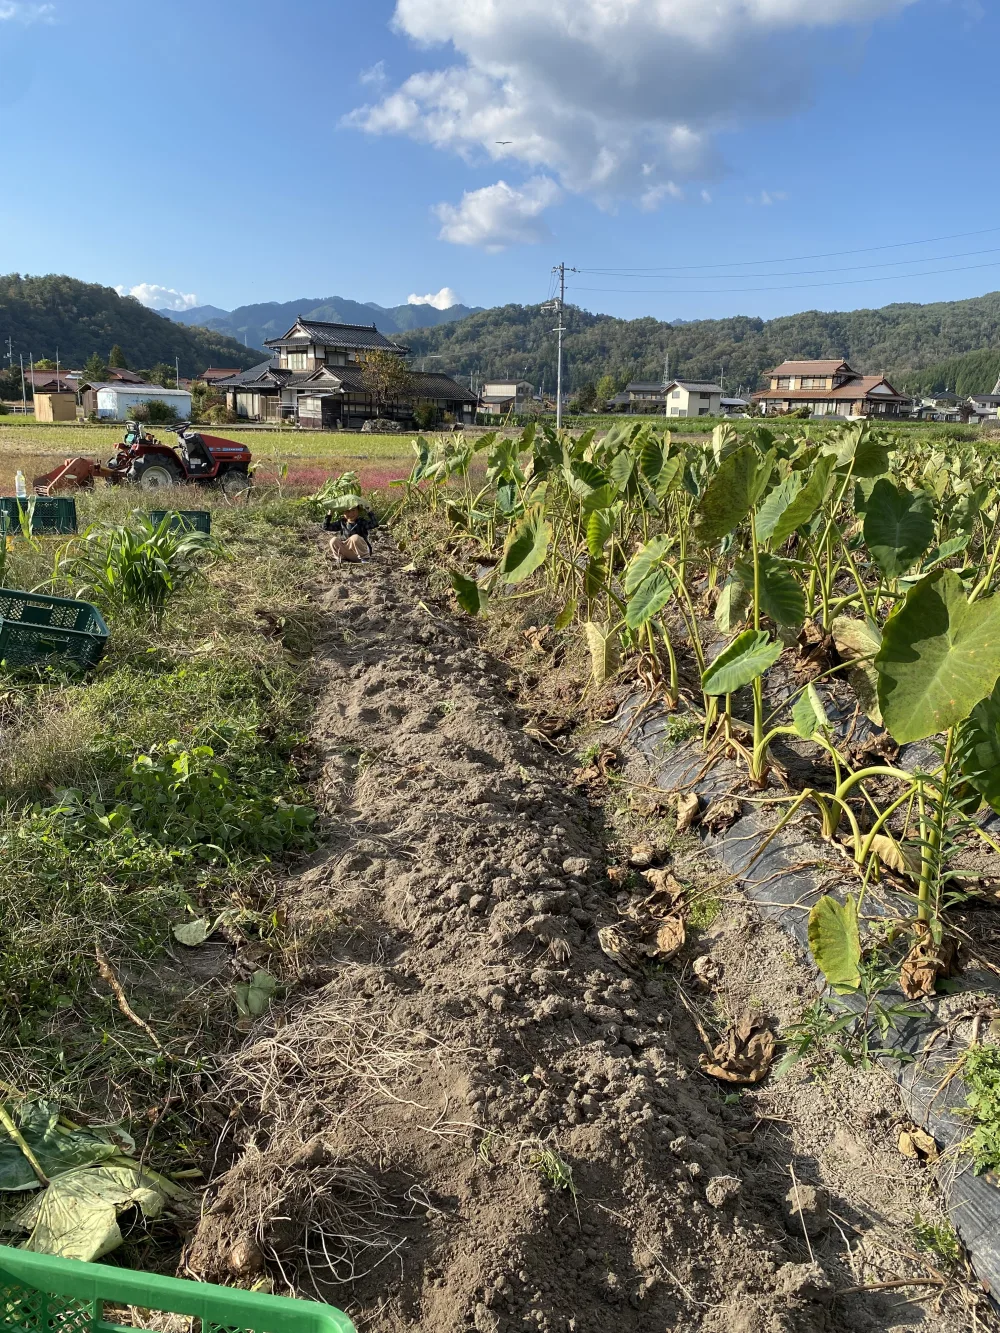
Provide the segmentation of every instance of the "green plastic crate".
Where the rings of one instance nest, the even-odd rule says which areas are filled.
[[[27,666],[56,657],[66,658],[84,669],[90,669],[99,663],[106,649],[109,636],[108,628],[99,610],[91,604],[79,600],[53,597],[36,593],[0,588],[0,661],[7,669]]]
[[[74,534],[78,531],[76,505],[75,499],[58,496],[38,496],[25,499],[14,497],[0,497],[0,509],[7,521],[7,531],[15,537],[22,532],[19,507],[31,512],[31,533],[36,536]]]
[[[331,1306],[273,1296],[61,1258],[0,1246],[0,1318],[3,1328],[28,1333],[112,1333],[126,1326],[105,1319],[105,1305],[133,1307],[195,1317],[201,1322],[201,1333],[356,1333],[348,1316]]]
[[[168,515],[172,515],[171,529],[181,528],[211,534],[211,511],[171,511],[163,510],[150,512],[150,521],[154,528],[158,528],[160,524]]]

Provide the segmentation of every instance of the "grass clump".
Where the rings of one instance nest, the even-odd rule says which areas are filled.
[[[204,577],[208,562],[222,558],[224,551],[220,543],[209,534],[172,526],[172,514],[168,513],[156,526],[144,516],[135,516],[128,524],[90,529],[80,541],[69,547],[64,570],[79,596],[93,596],[108,605],[138,608],[157,617],[161,615],[168,600],[183,590],[192,580]]]
[[[961,1245],[953,1228],[947,1221],[935,1223],[923,1218],[918,1210],[913,1219],[913,1235],[916,1246],[946,1268],[957,1266],[961,1259]]]

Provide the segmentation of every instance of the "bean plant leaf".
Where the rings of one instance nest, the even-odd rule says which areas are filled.
[[[760,609],[778,625],[800,626],[805,618],[805,599],[804,594],[790,566],[778,557],[767,553],[761,553],[758,559]],[[738,561],[735,568],[736,574],[752,596],[754,586],[754,574],[752,562]]]
[[[172,934],[179,943],[189,947],[196,947],[204,943],[212,932],[212,926],[210,920],[200,918],[172,926]]]
[[[720,632],[726,635],[733,633],[737,626],[743,622],[752,603],[752,593],[748,591],[742,580],[735,576],[731,576],[722,587],[714,614],[714,621]]]
[[[675,588],[673,579],[664,571],[659,571],[644,580],[627,605],[625,620],[629,628],[636,629],[645,624],[664,607],[674,593]]]
[[[874,486],[865,509],[864,524],[864,539],[879,568],[887,578],[895,578],[905,573],[930,546],[934,535],[934,508],[932,498],[924,491],[912,491],[896,486],[886,478],[881,478]]]
[[[237,1012],[244,1018],[255,1018],[266,1012],[277,989],[277,982],[266,970],[258,969],[254,974],[249,983],[238,983],[235,988]]]
[[[992,694],[977,704],[959,730],[956,752],[962,774],[978,793],[996,812],[1000,813],[1000,685],[994,687]]]
[[[498,567],[499,575],[506,584],[517,584],[526,579],[545,561],[552,534],[551,525],[543,519],[540,510],[534,510],[521,521],[508,540]]]
[[[636,554],[631,561],[626,572],[624,586],[626,594],[631,595],[665,556],[672,545],[671,537],[661,534],[645,544]]]
[[[464,575],[460,571],[454,570],[450,574],[451,583],[460,607],[469,614],[474,616],[485,614],[488,602],[488,594],[478,583]]]
[[[705,545],[712,545],[733,531],[747,515],[751,508],[761,460],[752,445],[744,444],[726,457],[705,490],[698,507],[697,536]]]
[[[818,732],[829,727],[829,720],[821,698],[815,685],[811,681],[797,699],[792,711],[792,722],[799,736],[808,740]]]
[[[716,658],[705,671],[702,678],[702,690],[709,695],[722,695],[732,693],[749,684],[772,666],[779,658],[783,649],[780,642],[771,641],[767,632],[749,629],[740,634]]]
[[[584,625],[584,633],[591,656],[593,677],[596,684],[601,687],[618,669],[619,659],[616,636],[614,631],[609,631],[597,623],[588,621]]]
[[[771,532],[771,539],[774,544],[781,544],[797,529],[808,523],[825,500],[834,466],[835,460],[832,456],[824,455],[817,460],[807,481],[777,519]]]
[[[590,515],[587,523],[586,536],[587,546],[591,556],[596,559],[600,558],[604,548],[614,529],[614,525],[611,517],[606,510],[594,510]]]
[[[818,900],[810,912],[808,924],[808,942],[814,959],[830,986],[839,993],[857,992],[861,983],[860,968],[861,950],[856,900],[849,894],[842,905],[834,898],[828,895]]]
[[[990,694],[1000,675],[1000,596],[987,597],[970,604],[956,572],[940,569],[927,575],[909,591],[902,605],[887,621],[875,665],[878,675],[878,698],[885,725],[898,744],[917,740],[943,732],[967,718],[976,704]]]

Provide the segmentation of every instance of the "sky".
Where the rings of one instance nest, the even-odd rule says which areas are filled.
[[[0,197],[0,270],[36,274],[57,272],[130,291],[149,305],[177,308],[340,296],[392,306],[414,299],[439,306],[535,303],[551,295],[553,265],[567,264],[567,301],[626,318],[691,319],[957,299],[1000,289],[1000,174],[996,158],[998,0],[518,0],[300,0],[293,6],[262,0],[51,0],[0,0],[0,106],[6,149]]]

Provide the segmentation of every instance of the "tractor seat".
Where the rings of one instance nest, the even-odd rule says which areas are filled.
[[[195,435],[185,438],[184,447],[188,465],[191,470],[203,470],[214,467],[214,460],[200,435]]]

